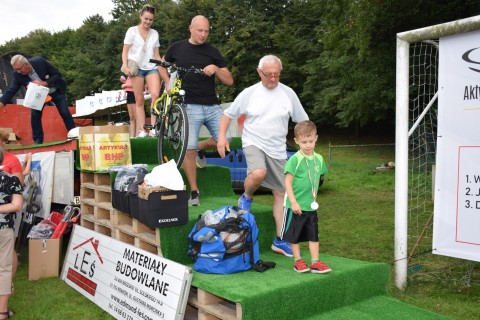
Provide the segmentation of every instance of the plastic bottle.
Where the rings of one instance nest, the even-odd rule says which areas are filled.
[[[207,210],[202,214],[201,219],[204,221],[205,225],[210,225],[212,223],[213,215],[213,211],[211,210]]]
[[[237,218],[238,216],[238,212],[234,209],[231,207],[228,210],[228,212],[225,218]]]
[[[218,224],[223,218],[225,214],[224,210],[219,210],[214,212],[211,210],[207,210],[202,216],[202,218],[207,226],[212,225]]]

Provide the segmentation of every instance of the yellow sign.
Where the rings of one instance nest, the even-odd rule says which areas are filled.
[[[80,161],[81,169],[94,171],[105,170],[112,166],[127,165],[132,164],[130,140],[128,126],[96,126],[94,127],[84,127],[80,128],[79,141]]]

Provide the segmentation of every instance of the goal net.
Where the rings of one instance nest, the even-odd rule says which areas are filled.
[[[432,254],[432,243],[435,166],[437,133],[438,89],[438,38],[480,29],[480,16],[444,24],[397,34],[396,154],[395,211],[395,278],[396,286],[401,289],[405,289],[408,277],[424,281],[453,282],[462,286],[480,285],[479,263]]]

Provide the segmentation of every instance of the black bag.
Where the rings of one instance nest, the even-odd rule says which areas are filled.
[[[112,206],[116,209],[127,214],[131,214],[131,206],[130,204],[131,196],[136,196],[138,193],[138,185],[142,183],[145,176],[148,172],[145,165],[129,165],[121,169],[117,174],[114,182],[112,186]]]

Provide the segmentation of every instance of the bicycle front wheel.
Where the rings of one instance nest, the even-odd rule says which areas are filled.
[[[186,153],[188,141],[188,121],[186,112],[184,108],[177,104],[173,104],[170,109],[165,120],[161,124],[158,141],[158,160],[160,164],[165,163],[173,159],[176,163],[178,168],[180,168],[183,162]]]

